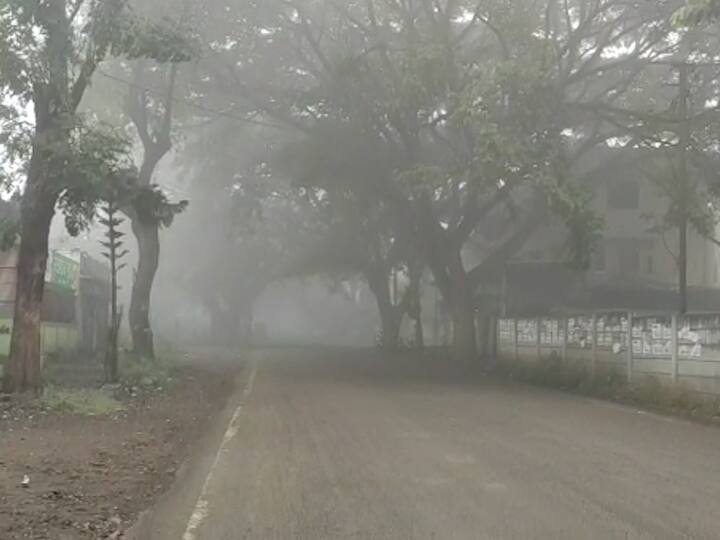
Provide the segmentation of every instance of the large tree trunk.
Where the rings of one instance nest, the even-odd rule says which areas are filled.
[[[378,345],[383,351],[396,351],[399,347],[399,338],[401,323],[401,319],[398,315],[398,310],[392,305],[383,303],[378,300],[378,306],[381,322],[381,334]]]
[[[462,304],[453,307],[453,355],[458,362],[464,364],[471,364],[475,362],[478,356],[477,352],[476,329],[475,312],[472,306]]]
[[[452,317],[452,339],[453,356],[458,363],[469,365],[477,361],[478,357],[474,297],[475,299],[475,288],[468,274],[464,268],[460,251],[448,249],[437,249],[428,252],[428,263],[435,279],[436,285],[440,291]]]
[[[137,241],[138,249],[138,268],[132,292],[129,318],[134,352],[142,358],[155,359],[154,340],[150,320],[151,293],[158,268],[160,254],[159,223],[145,223],[136,212],[131,212],[132,229]],[[136,85],[130,87],[126,111],[135,125],[144,147],[144,154],[139,173],[139,185],[147,187],[151,186],[154,173],[161,160],[172,148],[171,135],[173,111],[173,100],[177,70],[177,65],[173,64],[170,69],[167,97],[164,104],[164,112],[157,130],[150,128],[148,122],[148,103],[146,93],[140,90],[143,85],[143,65],[139,63],[136,66]]]
[[[378,345],[382,350],[389,351],[396,351],[399,347],[399,338],[402,320],[402,312],[397,306],[393,305],[390,289],[389,278],[389,274],[383,270],[376,270],[367,274],[366,277],[370,290],[375,296],[381,323],[381,335],[379,336]]]
[[[68,151],[68,123],[65,115],[75,111],[66,108],[76,106],[65,91],[69,88],[68,73],[69,22],[64,0],[43,3],[38,7],[37,14],[44,28],[45,44],[42,53],[48,71],[43,73],[42,82],[34,81],[33,98],[35,117],[35,134],[26,185],[21,204],[21,236],[18,256],[16,294],[13,326],[8,363],[3,382],[3,390],[7,392],[42,391],[41,328],[41,313],[47,263],[49,234],[56,203],[61,187],[62,173],[67,157],[62,154]]]
[[[42,183],[40,157],[35,154],[31,162],[26,190],[23,197],[21,211],[21,237],[17,267],[17,284],[13,326],[9,358],[3,382],[3,391],[9,393],[32,391],[38,393],[42,390],[41,337],[41,312],[48,255],[48,240],[56,198]]]
[[[422,289],[421,284],[422,272],[413,271],[411,274],[411,281],[409,289],[406,294],[409,295],[409,304],[408,314],[414,322],[415,338],[415,345],[418,350],[422,351],[425,347],[424,331],[422,317]]]
[[[158,269],[160,252],[159,229],[157,225],[144,223],[135,215],[132,220],[132,229],[138,243],[138,265],[135,280],[133,284],[129,314],[129,321],[133,344],[134,353],[142,358],[155,359],[154,340],[150,320],[151,296],[153,284]]]

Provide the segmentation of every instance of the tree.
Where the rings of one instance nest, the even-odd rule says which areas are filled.
[[[670,231],[677,233],[676,254],[668,247],[678,266],[678,311],[683,314],[688,309],[688,236],[693,233],[715,242],[716,213],[714,164],[717,112],[714,102],[718,81],[714,66],[717,47],[717,36],[701,33],[692,27],[676,28],[665,22],[664,39],[654,41],[646,56],[633,60],[635,76],[623,85],[624,91],[612,99],[593,104],[585,102],[577,104],[586,110],[593,109],[592,124],[605,126],[592,132],[602,140],[612,140],[615,152],[635,156],[624,164],[631,170],[641,170],[655,185],[667,203],[667,208],[658,209],[648,216],[653,222],[652,231],[664,237]],[[678,13],[671,19],[678,25]],[[667,11],[660,11],[663,17]]]
[[[720,189],[717,171],[718,157],[717,149],[718,137],[715,108],[712,103],[717,91],[719,80],[712,67],[698,65],[687,58],[674,61],[668,67],[668,76],[671,85],[677,87],[676,94],[661,114],[666,118],[673,119],[672,126],[648,124],[648,136],[630,146],[643,156],[641,170],[658,189],[667,204],[666,208],[646,216],[653,221],[654,231],[663,236],[672,230],[677,232],[677,254],[668,247],[675,260],[678,270],[678,313],[685,313],[688,308],[688,249],[689,235],[693,233],[720,246],[716,231],[720,223]]]
[[[168,241],[167,256],[183,263],[167,269],[163,276],[166,282],[173,282],[181,291],[189,293],[189,300],[204,307],[210,319],[210,329],[216,343],[234,346],[247,345],[252,339],[253,304],[268,284],[284,278],[284,266],[300,252],[308,248],[308,241],[318,229],[319,221],[312,201],[281,178],[272,176],[268,166],[268,158],[283,139],[282,133],[229,116],[202,123],[194,130],[187,130],[184,151],[176,158],[193,200],[192,210],[178,227],[177,233]]]
[[[419,282],[424,266],[412,240],[412,224],[399,222],[393,215],[393,208],[376,195],[373,188],[374,182],[387,181],[398,164],[390,153],[375,141],[353,127],[328,121],[320,123],[303,139],[287,146],[274,157],[274,171],[292,178],[296,186],[313,194],[325,222],[325,230],[313,247],[292,264],[292,272],[303,274],[353,273],[362,276],[376,300],[381,327],[377,342],[382,349],[391,351],[398,348],[402,323],[406,314],[411,314],[418,324],[417,343],[422,345],[419,294]],[[410,279],[411,285],[401,295],[393,284],[398,272],[404,272]],[[326,150],[330,147],[335,149],[330,156]]]
[[[8,367],[3,386],[4,391],[39,391],[42,386],[40,367],[40,310],[44,289],[44,279],[47,260],[49,230],[57,202],[72,186],[75,164],[85,169],[89,164],[80,162],[76,154],[85,142],[74,140],[81,122],[77,110],[99,64],[110,54],[132,58],[149,57],[164,61],[183,61],[189,58],[189,49],[174,29],[136,17],[123,0],[90,1],[48,0],[44,2],[12,0],[0,5],[0,70],[3,74],[2,89],[31,104],[35,113],[31,153],[27,167],[27,178],[22,200],[17,293]]]
[[[228,8],[225,3],[206,2],[207,13],[226,22],[204,67],[212,74],[213,96],[224,95],[229,106],[253,113],[253,118],[285,127],[286,131],[316,147],[323,159],[313,161],[316,176],[330,177],[360,199],[388,207],[395,221],[391,236],[412,247],[428,265],[454,319],[455,354],[464,361],[476,357],[475,317],[482,290],[493,287],[506,260],[517,253],[549,212],[559,215],[568,227],[568,257],[582,266],[588,263],[600,222],[591,212],[588,193],[569,175],[573,164],[602,143],[642,132],[644,77],[657,60],[678,50],[669,18],[677,6],[672,2],[628,3],[621,0],[547,0],[543,2],[495,0],[488,2],[418,0],[411,2],[292,0],[278,3],[253,2]],[[365,148],[381,148],[395,159],[390,173],[377,174],[363,166],[364,174],[348,175],[342,166],[344,143],[359,138],[367,142]],[[354,134],[322,143],[322,131],[330,123],[337,132]],[[470,241],[483,247],[476,260],[471,262],[466,251]],[[373,165],[379,154],[365,152],[363,159]]]
[[[119,216],[122,203],[115,189],[115,193],[109,196],[101,208],[102,213],[98,218],[99,223],[106,228],[105,241],[101,242],[106,251],[102,254],[108,259],[110,264],[111,286],[111,310],[110,327],[108,331],[107,349],[105,360],[105,375],[108,382],[117,382],[119,374],[119,356],[118,341],[122,315],[118,307],[118,272],[127,265],[119,261],[128,254],[128,250],[123,248],[122,238],[124,234],[119,228],[124,220]]]
[[[177,146],[176,128],[179,121],[186,120],[187,107],[183,107],[184,98],[193,84],[192,77],[182,77],[178,64],[174,62],[167,66],[145,59],[128,62],[123,58],[106,64],[102,72],[102,84],[96,86],[86,103],[92,111],[100,109],[115,122],[133,131],[140,147],[138,162],[139,182],[146,187],[157,185],[156,172],[163,159]],[[160,228],[158,224],[141,220],[130,208],[124,208],[131,221],[132,231],[136,241],[138,258],[130,298],[129,321],[134,353],[139,357],[153,359],[155,355],[153,332],[151,325],[151,306],[152,292],[160,262]],[[188,22],[191,18],[191,12],[201,8],[192,6],[185,0],[162,0],[151,4],[134,2],[136,8],[146,17],[160,19],[170,12],[174,14],[186,38],[191,39]],[[192,42],[199,42],[193,30]],[[108,101],[108,95],[113,96],[114,100]]]
[[[154,172],[162,159],[172,148],[171,138],[173,114],[173,104],[178,66],[174,64],[168,68],[165,97],[160,100],[160,106],[156,97],[150,95],[146,89],[147,69],[139,62],[134,69],[133,83],[129,87],[125,109],[135,128],[142,144],[143,154],[139,177],[140,184],[147,187],[152,185]],[[154,359],[155,355],[152,330],[150,322],[151,296],[153,284],[159,264],[160,254],[159,223],[151,220],[142,220],[131,208],[128,212],[138,247],[138,264],[132,289],[129,316],[134,353],[143,358]],[[155,109],[159,109],[157,118],[153,118]]]
[[[537,208],[528,214],[515,233],[504,239],[500,233],[492,256],[470,272],[462,264],[463,245],[488,215],[511,203],[510,191],[518,191],[524,205],[551,195],[556,208],[566,211],[569,223],[584,224],[577,216],[587,212],[580,198],[549,173],[559,163],[560,131],[552,122],[553,112],[537,107],[537,103],[560,104],[540,72],[530,70],[519,60],[504,59],[502,47],[496,47],[494,33],[477,30],[486,15],[478,12],[469,23],[454,23],[469,11],[462,1],[433,6],[428,2],[389,8],[370,2],[352,2],[346,6],[331,2],[286,2],[270,23],[265,13],[262,22],[273,31],[268,50],[276,51],[279,44],[288,43],[298,55],[288,59],[288,52],[282,58],[298,64],[294,71],[306,75],[275,92],[269,103],[262,103],[243,78],[237,91],[275,120],[285,122],[312,137],[312,125],[329,117],[347,129],[361,134],[399,159],[394,174],[360,178],[351,189],[373,192],[373,196],[391,208],[399,226],[410,224],[412,237],[435,276],[435,280],[452,310],[455,322],[455,350],[461,358],[475,357],[475,293],[480,279],[521,246],[537,219]],[[532,53],[542,48],[519,37],[535,30],[513,28],[520,53],[533,63]],[[499,56],[482,59],[483,66],[472,53],[481,46]],[[263,82],[266,89],[276,83],[271,73]],[[510,91],[515,97],[513,110],[506,110]],[[337,147],[325,146],[329,161]],[[287,66],[276,74],[281,81]],[[528,199],[528,191],[538,193]]]
[[[113,122],[122,125],[129,123],[128,129],[135,134],[141,150],[138,162],[139,181],[142,186],[159,188],[155,176],[160,163],[173,149],[173,128],[176,123],[176,101],[183,99],[178,95],[181,85],[178,81],[178,65],[163,66],[153,62],[140,60],[134,62],[116,61],[103,71],[103,83],[92,92],[89,106],[91,110],[101,109]],[[134,352],[138,357],[154,359],[155,355],[153,333],[151,325],[151,305],[152,291],[160,261],[160,223],[140,219],[130,206],[123,209],[131,221],[131,228],[137,244],[138,261],[130,297],[129,323]],[[108,94],[116,96],[117,101],[108,102]]]

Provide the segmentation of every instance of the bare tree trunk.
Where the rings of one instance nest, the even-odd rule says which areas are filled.
[[[398,316],[398,312],[392,305],[382,303],[378,300],[378,306],[381,322],[381,334],[379,342],[379,347],[385,351],[396,351],[399,347],[399,339],[401,318]]]
[[[129,320],[134,352],[142,358],[151,359],[155,358],[153,333],[150,322],[151,294],[154,280],[158,269],[160,249],[159,234],[158,226],[154,224],[146,224],[134,216],[132,220],[132,229],[138,245],[139,255],[137,271],[132,289]]]
[[[418,350],[423,351],[425,348],[424,330],[423,323],[421,318],[417,318],[415,321],[415,345]]]
[[[377,270],[369,273],[366,276],[370,290],[375,296],[381,323],[381,333],[378,344],[381,349],[387,351],[396,351],[399,347],[399,337],[402,319],[402,312],[397,306],[393,305],[390,287],[390,275],[384,271]]]
[[[16,299],[14,309],[14,318],[9,357],[3,383],[3,391],[9,393],[32,391],[38,393],[42,390],[41,355],[41,312],[48,255],[48,241],[51,222],[53,217],[56,197],[43,188],[40,176],[42,167],[38,164],[39,157],[35,154],[31,162],[26,191],[23,197],[21,212],[21,238],[18,257]]]
[[[465,364],[469,364],[474,363],[477,359],[478,354],[476,336],[476,329],[475,312],[472,306],[462,304],[453,308],[453,355],[458,362]]]
[[[415,345],[418,350],[422,351],[425,347],[424,331],[422,317],[422,290],[421,281],[423,271],[418,269],[411,269],[410,276],[410,287],[406,294],[409,294],[409,316],[414,321],[415,339]]]
[[[475,288],[463,265],[460,250],[446,250],[442,251],[438,249],[428,252],[428,263],[435,279],[436,285],[440,291],[452,317],[452,354],[456,361],[463,364],[470,364],[477,361],[477,342],[474,297],[475,299]]]

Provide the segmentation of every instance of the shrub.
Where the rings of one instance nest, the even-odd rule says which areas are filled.
[[[126,354],[124,361],[121,365],[121,376],[122,384],[127,387],[154,388],[166,388],[172,381],[172,369],[170,363],[164,359],[149,360],[130,354]]]
[[[645,377],[640,381],[629,384],[624,375],[612,371],[593,379],[588,371],[582,366],[574,363],[564,364],[556,354],[542,361],[530,363],[503,361],[497,364],[497,372],[517,379],[532,383],[581,393],[587,395],[624,402],[670,411],[705,417],[720,417],[720,398],[710,399],[681,386],[674,387],[663,383],[656,377]]]

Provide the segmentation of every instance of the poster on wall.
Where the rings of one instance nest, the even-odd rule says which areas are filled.
[[[514,343],[514,320],[502,319],[498,321],[498,328],[499,338],[501,342],[508,343]]]
[[[568,319],[568,345],[581,348],[592,348],[592,324],[593,318],[589,316],[579,316]]]
[[[720,336],[718,332],[719,325],[717,316],[711,315],[687,316],[680,321],[680,327],[678,331],[678,354],[680,358],[693,359],[702,358],[705,352],[712,356],[712,351],[717,348]]]
[[[57,251],[53,251],[50,256],[51,258],[48,267],[48,274],[47,281],[65,289],[77,290],[80,272],[80,262],[73,259],[71,256],[63,254]]]
[[[518,342],[526,344],[532,344],[536,343],[537,339],[537,326],[536,321],[532,320],[518,320]]]
[[[665,358],[672,356],[672,325],[670,317],[637,317],[633,319],[633,328],[632,332],[635,339],[641,341],[642,345],[639,349],[633,348],[634,355],[641,357]]]
[[[559,321],[555,319],[546,319],[541,322],[541,344],[547,346],[560,346],[562,342],[562,336],[561,325]]]
[[[600,348],[608,349],[618,354],[627,348],[629,328],[627,316],[619,314],[606,314],[598,318],[597,323],[597,343]]]

